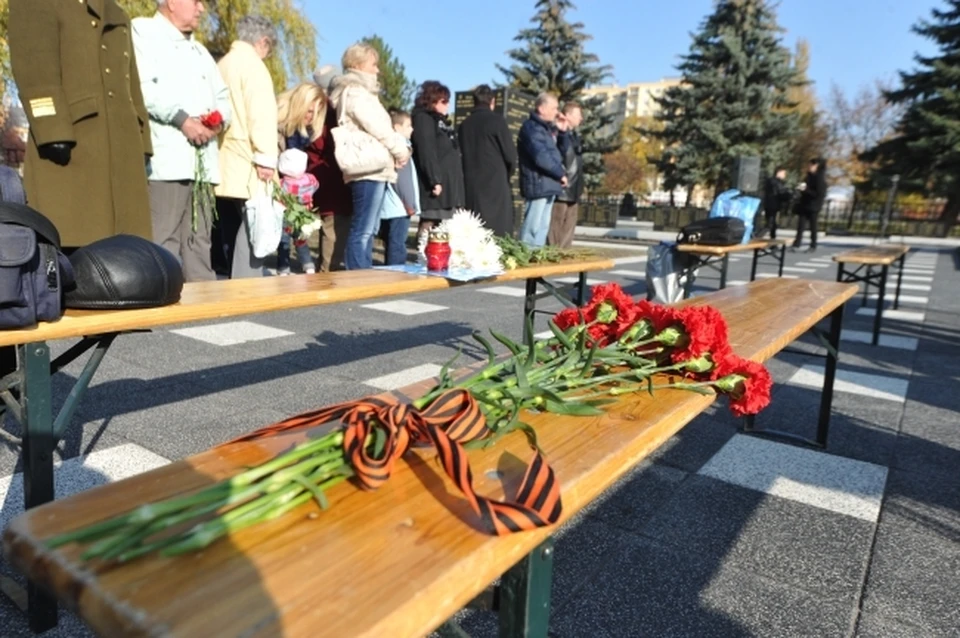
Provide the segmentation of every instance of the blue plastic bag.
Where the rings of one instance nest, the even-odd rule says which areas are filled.
[[[733,217],[743,220],[746,229],[741,243],[746,244],[752,239],[755,217],[761,204],[761,199],[743,195],[736,189],[730,189],[717,196],[711,208],[709,217]]]

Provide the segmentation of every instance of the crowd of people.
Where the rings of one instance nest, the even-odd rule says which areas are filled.
[[[434,79],[419,85],[411,112],[389,110],[382,105],[378,51],[364,42],[349,46],[338,67],[330,64],[314,72],[313,78],[277,95],[265,61],[277,45],[277,26],[255,14],[238,20],[236,41],[218,61],[195,36],[205,6],[191,0],[158,0],[155,15],[128,20],[117,7],[112,29],[93,18],[100,37],[101,60],[59,60],[83,65],[83,74],[97,75],[103,104],[125,96],[130,106],[99,112],[100,97],[86,101],[73,99],[74,80],[53,92],[30,61],[33,56],[67,55],[48,46],[53,30],[80,29],[69,13],[40,25],[24,2],[18,2],[10,19],[35,31],[12,43],[13,67],[33,133],[26,157],[26,199],[60,225],[67,249],[122,231],[147,237],[179,257],[187,281],[264,276],[263,249],[255,250],[248,221],[250,207],[277,188],[298,199],[318,218],[319,255],[316,261],[301,233],[284,232],[276,249],[277,275],[292,274],[291,249],[303,273],[372,267],[375,237],[383,239],[386,264],[404,264],[411,217],[419,216],[418,236],[463,208],[474,211],[496,235],[513,235],[515,224],[511,180],[517,170],[525,207],[520,238],[531,245],[571,244],[583,182],[582,147],[577,129],[582,119],[580,106],[546,94],[537,97],[534,110],[515,139],[497,109],[494,90],[483,84],[473,91],[474,109],[457,129],[450,120],[451,89]],[[85,186],[96,191],[87,210],[78,209],[76,196]],[[54,181],[73,185],[54,194],[40,185]]]

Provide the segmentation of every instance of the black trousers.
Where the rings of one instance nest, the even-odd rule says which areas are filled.
[[[818,220],[818,213],[800,212],[798,215],[798,226],[795,241],[794,239],[793,246],[798,248],[802,246],[803,235],[806,228],[809,224],[811,235],[810,244],[811,248],[816,248],[817,244]]]
[[[217,274],[229,277],[231,273],[234,252],[237,234],[242,224],[242,216],[243,207],[235,205],[238,200],[218,197],[216,201],[217,217],[214,221],[211,231],[211,266]]]

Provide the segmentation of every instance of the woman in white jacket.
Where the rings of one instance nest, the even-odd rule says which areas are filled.
[[[359,43],[348,48],[341,59],[345,73],[331,82],[330,103],[337,109],[338,125],[346,129],[343,133],[352,136],[352,148],[362,150],[370,164],[364,172],[351,172],[349,167],[340,162],[344,178],[351,190],[353,202],[353,216],[345,254],[345,265],[348,270],[372,268],[372,247],[387,186],[397,181],[397,169],[405,165],[411,155],[406,139],[394,130],[390,116],[379,100],[379,61],[377,51],[368,45]],[[342,159],[338,151],[337,160]]]
[[[274,180],[277,163],[278,109],[271,76],[263,61],[270,53],[276,40],[276,29],[270,21],[260,16],[245,16],[238,22],[238,38],[217,65],[230,91],[233,119],[223,135],[219,154],[221,182],[216,189],[219,224],[221,231],[220,243],[215,242],[212,250],[224,250],[226,265],[231,266],[231,278],[262,277],[262,261],[253,255],[244,215],[245,202],[255,196],[263,183]]]

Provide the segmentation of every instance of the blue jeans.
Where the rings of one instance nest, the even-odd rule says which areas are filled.
[[[520,240],[531,246],[545,246],[551,221],[552,207],[555,197],[551,197],[530,200],[526,200],[525,207],[525,213],[520,233]]]
[[[407,250],[406,241],[409,233],[410,221],[410,216],[404,216],[387,219],[381,219],[380,226],[380,238],[385,242],[385,265],[401,265],[407,262]]]
[[[292,241],[292,236],[284,232],[282,236],[278,249],[277,262],[277,271],[290,270],[290,249]],[[304,271],[308,265],[313,263],[311,253],[308,245],[296,246],[297,256]]]
[[[359,180],[350,183],[353,203],[353,213],[350,230],[345,247],[345,266],[347,270],[367,269],[372,268],[373,239],[379,222],[379,215],[386,193],[387,183],[369,180]]]

